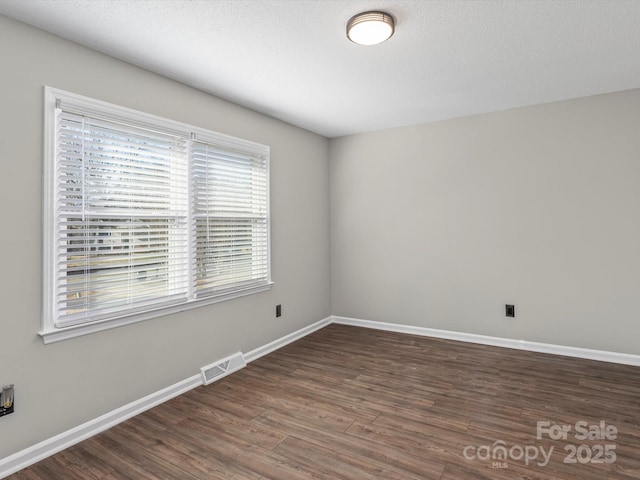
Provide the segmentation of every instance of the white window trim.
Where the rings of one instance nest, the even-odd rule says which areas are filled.
[[[152,128],[160,126],[165,131],[214,142],[218,145],[234,149],[239,148],[245,151],[269,156],[269,147],[263,145],[172,120],[104,102],[50,87],[45,86],[44,91],[43,200],[43,295],[42,328],[38,333],[46,344],[51,343],[180,312],[203,306],[270,290],[273,284],[271,277],[271,242],[269,161],[266,162],[267,174],[267,258],[268,280],[266,284],[235,291],[229,293],[201,298],[190,298],[182,303],[164,307],[156,307],[147,311],[119,316],[82,324],[59,327],[55,326],[53,316],[48,310],[52,304],[55,293],[53,260],[55,256],[55,215],[57,210],[54,185],[56,168],[55,155],[55,110],[61,98],[66,105],[91,115],[104,116],[127,123],[134,121],[136,125]]]

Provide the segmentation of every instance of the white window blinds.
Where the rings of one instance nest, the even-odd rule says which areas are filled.
[[[191,147],[193,163],[196,272],[195,292],[197,296],[223,292],[230,289],[241,289],[269,282],[268,261],[267,176],[266,158],[222,149],[213,145],[197,141]]]
[[[58,177],[57,192],[58,218],[56,235],[58,275],[56,281],[56,307],[57,327],[99,319],[114,313],[123,313],[179,301],[186,298],[188,290],[188,261],[187,251],[188,193],[185,139],[160,133],[58,110]]]
[[[259,291],[270,285],[269,244],[268,147],[51,89],[46,89],[45,102],[50,111],[46,117],[45,166],[45,297],[43,317],[43,332],[111,321],[115,319],[155,316],[194,306]]]

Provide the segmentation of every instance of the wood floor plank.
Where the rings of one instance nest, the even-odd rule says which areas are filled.
[[[146,480],[162,478],[183,478],[187,480],[194,480],[198,478],[174,463],[171,463],[171,459],[164,459],[157,456],[136,442],[132,442],[130,438],[121,434],[128,426],[119,425],[98,435],[90,440],[100,447],[104,455],[109,457],[109,462],[119,474],[127,478]],[[66,471],[70,470],[68,465]],[[94,452],[98,452],[97,448]]]
[[[394,449],[391,445],[386,445],[370,441],[370,439],[357,437],[348,433],[320,431],[301,422],[282,412],[271,410],[265,412],[255,419],[257,421],[289,432],[294,436],[316,444],[327,447],[337,452],[347,452],[351,455],[368,459],[372,463],[393,471],[424,480],[438,480],[442,471],[442,465],[424,455],[415,455],[405,450]]]
[[[291,399],[296,398],[301,402],[307,403],[310,399],[325,405],[337,405],[345,414],[358,418],[365,417],[371,421],[375,419],[379,413],[379,409],[367,397],[357,396],[345,389],[342,384],[335,385],[327,384],[321,381],[315,382],[311,379],[297,379],[264,376],[261,371],[257,375],[251,374],[254,380],[256,376],[261,377],[262,382],[258,382],[257,391],[273,392],[275,388],[280,398]],[[244,386],[244,381],[239,383]]]
[[[380,464],[374,463],[363,457],[343,453],[305,440],[291,436],[276,448],[277,452],[297,463],[306,466],[309,470],[320,473],[330,479],[347,479],[357,478],[363,480],[410,480],[414,478],[380,466]]]
[[[124,441],[138,442],[138,435],[131,435],[134,425],[139,432],[151,440],[151,444],[146,447],[147,451],[160,458],[167,460],[196,477],[203,480],[221,480],[226,479],[249,480],[257,480],[260,476],[254,472],[235,465],[221,462],[216,459],[211,459],[210,451],[202,446],[200,442],[191,441],[173,432],[178,428],[175,424],[167,430],[158,431],[155,424],[147,422],[143,416],[139,416],[118,432],[124,436]]]
[[[240,417],[232,415],[224,411],[214,409],[208,406],[202,407],[202,404],[194,399],[183,397],[166,406],[183,414],[183,420],[177,424],[183,424],[185,420],[191,417],[195,417],[208,426],[212,432],[218,431],[222,431],[251,443],[257,444],[266,449],[272,449],[284,440],[288,434],[262,426],[250,420]]]
[[[210,457],[214,458],[223,465],[231,465],[254,472],[260,475],[278,479],[306,480],[323,477],[315,472],[309,471],[303,467],[278,454],[227,434],[226,432],[217,432],[198,419],[185,419],[182,423],[176,426],[176,434],[190,441],[197,442],[208,451]]]
[[[640,368],[629,366],[332,324],[249,364],[246,368],[208,386],[201,386],[8,477],[12,480],[356,480],[378,479],[391,480],[574,480],[640,480]],[[576,439],[576,422],[596,426],[603,422],[618,429],[615,439]],[[554,427],[568,425],[571,429],[566,438],[551,438],[548,432],[537,438],[538,421]],[[594,463],[592,457],[605,443],[614,448],[615,461]],[[525,448],[548,451],[548,458],[523,458]],[[567,449],[581,447],[581,462],[567,463]],[[498,455],[500,446],[506,446],[507,458]]]
[[[288,409],[303,405],[309,408],[317,408],[321,410],[333,410],[345,416],[360,419],[366,421],[373,421],[380,412],[352,401],[351,397],[342,395],[333,388],[331,398],[327,398],[326,391],[321,396],[317,390],[313,391],[307,389],[295,388],[292,384],[284,396],[282,390],[282,379],[276,383],[260,376],[247,374],[243,376],[241,382],[228,382],[221,388],[227,396],[245,402],[256,402],[263,406],[273,408]]]

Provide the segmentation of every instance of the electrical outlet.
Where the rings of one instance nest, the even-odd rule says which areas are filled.
[[[281,317],[282,313],[282,307],[279,303],[277,306],[276,304],[276,318]]]
[[[0,417],[14,412],[14,384],[2,386],[2,389],[0,395]]]
[[[505,312],[507,317],[515,317],[515,307],[516,306],[507,304],[506,306],[505,304]]]

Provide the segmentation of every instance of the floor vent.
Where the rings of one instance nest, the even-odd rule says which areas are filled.
[[[246,362],[242,353],[238,352],[230,356],[220,360],[213,364],[201,368],[201,372],[204,385],[208,385],[213,382],[218,380],[232,373],[245,367],[246,366]]]

